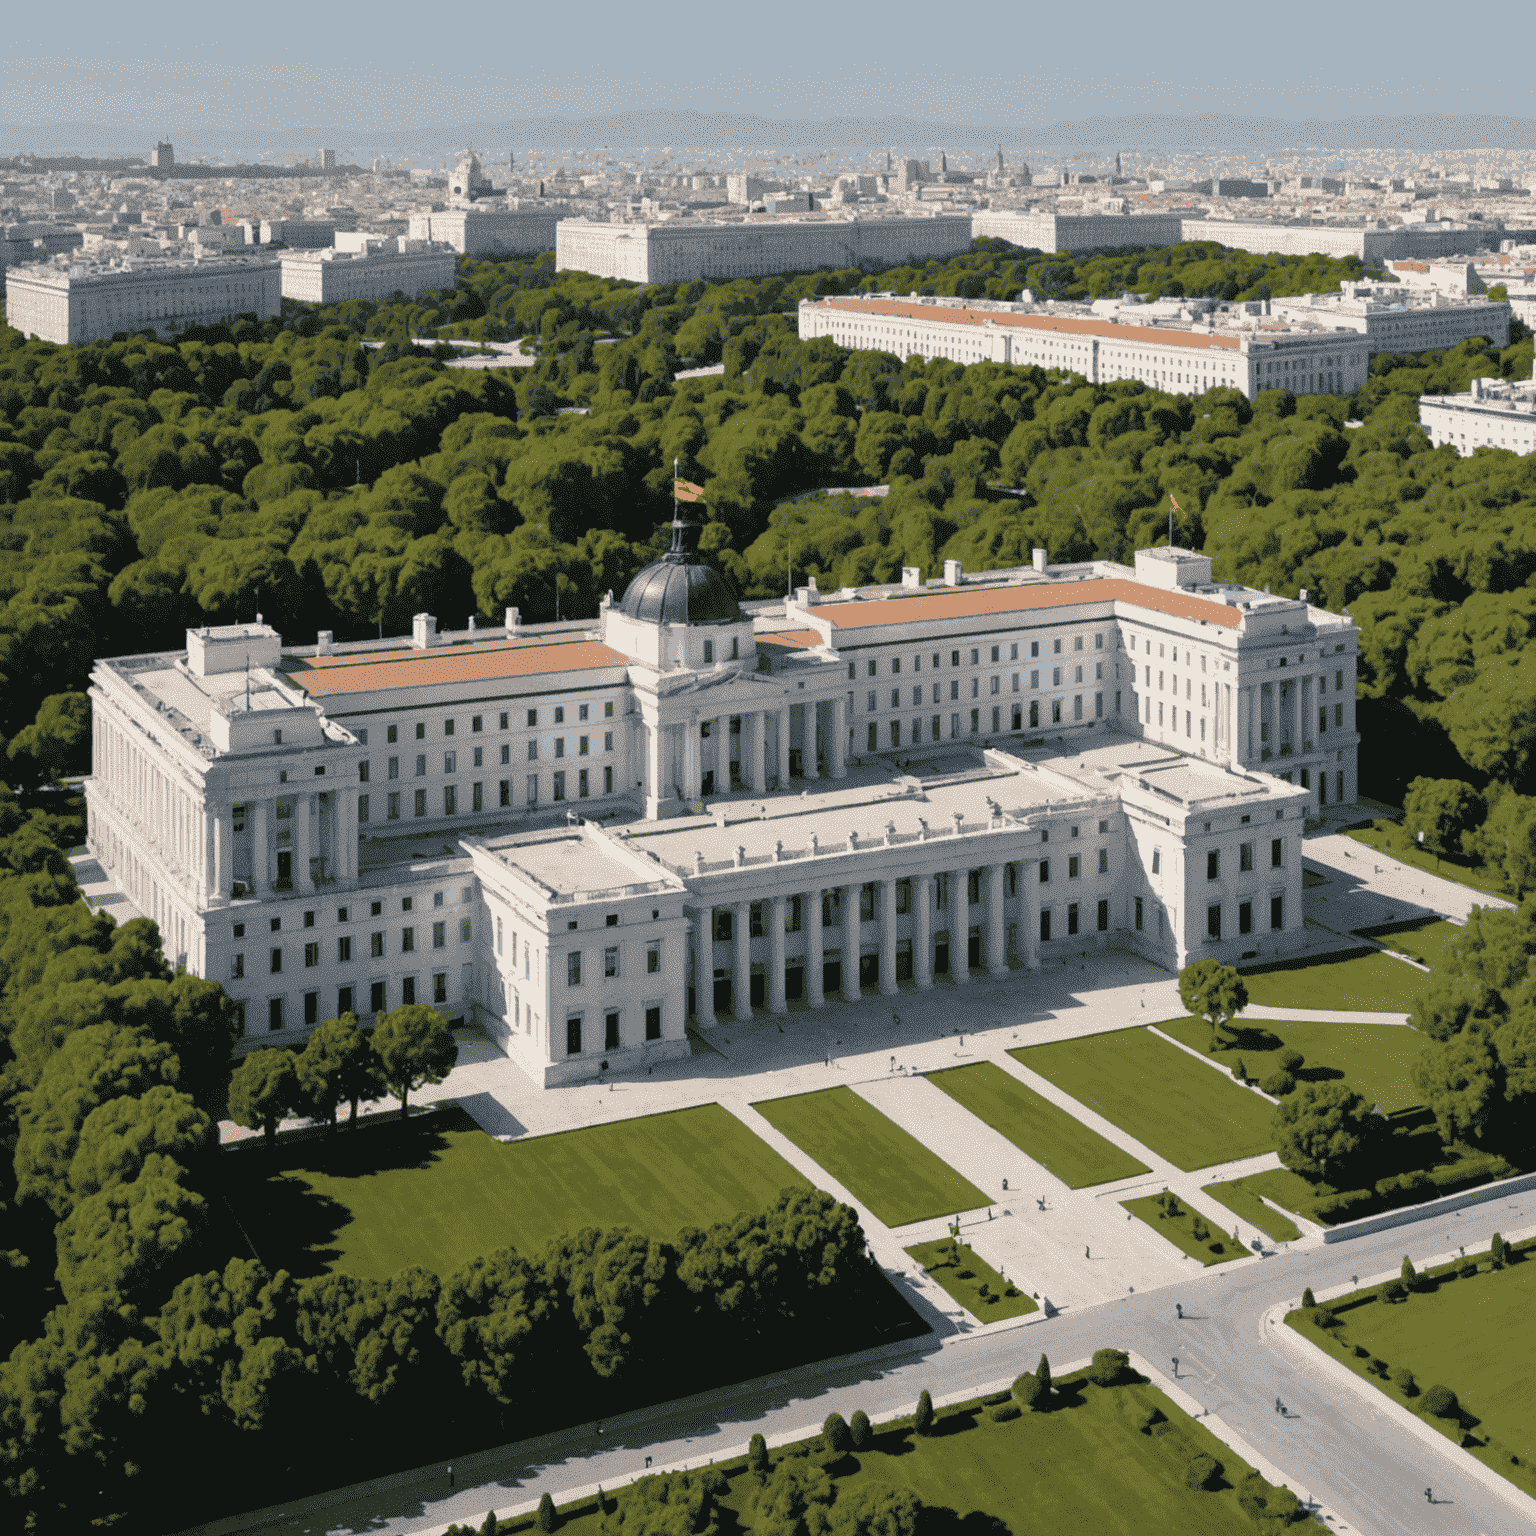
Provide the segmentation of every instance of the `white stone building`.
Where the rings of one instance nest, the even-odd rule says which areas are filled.
[[[971,221],[968,215],[939,215],[930,217],[810,218],[749,217],[735,222],[689,219],[657,224],[610,224],[562,219],[557,232],[555,269],[584,271],[597,276],[644,282],[679,282],[701,278],[718,281],[827,267],[842,268],[868,261],[888,265],[953,256],[971,248]]]
[[[337,230],[343,227],[341,222],[332,218],[288,218],[273,220],[262,220],[260,227],[260,242],[265,245],[277,241],[292,249],[321,249],[333,246]]]
[[[1435,447],[1451,444],[1464,458],[1480,447],[1501,448],[1521,455],[1536,452],[1536,378],[1516,384],[1497,379],[1473,378],[1469,392],[1455,395],[1425,395],[1420,397],[1419,421]]]
[[[829,995],[965,984],[973,970],[1018,975],[1089,947],[1123,946],[1172,969],[1198,956],[1273,958],[1302,944],[1302,829],[1319,807],[1355,799],[1355,630],[1347,617],[1211,580],[1210,559],[1175,550],[1141,551],[1135,564],[1031,568],[935,582],[791,598],[743,612],[718,575],[678,550],[645,570],[595,624],[491,629],[442,636],[422,614],[410,640],[292,648],[263,623],[188,632],[186,650],[99,661],[92,674],[94,769],[87,785],[90,847],[135,910],[157,920],[170,958],[226,985],[242,1016],[245,1044],[297,1042],[319,1020],[422,1001],[483,1028],[539,1084],[577,1080],[687,1054],[686,1023],[821,1007]]]
[[[1508,346],[1511,308],[1507,302],[1490,300],[1484,295],[1407,288],[1394,284],[1343,282],[1337,294],[1310,294],[1271,300],[1270,312],[1294,321],[1353,331],[1366,338],[1368,353],[1409,353],[1450,348],[1478,336],[1501,348]]]
[[[507,198],[443,211],[412,215],[409,226],[410,238],[445,243],[458,253],[474,256],[531,255],[555,248],[557,224],[569,214],[569,204],[535,199]]]
[[[1135,378],[1169,393],[1201,393],[1215,386],[1237,389],[1251,400],[1262,390],[1284,388],[1296,393],[1350,393],[1368,378],[1368,348],[1355,333],[1316,325],[1265,321],[1258,305],[1203,308],[1173,303],[1158,305],[1042,305],[920,297],[870,296],[802,300],[799,306],[798,333],[802,340],[829,335],[842,346],[971,363],[986,361],[1074,372],[1095,384]]]
[[[977,212],[972,219],[973,237],[999,238],[1029,250],[1078,252],[1104,248],[1174,245],[1183,240],[1181,217],[1177,214],[1058,214],[1046,211],[1018,211],[1002,209]]]
[[[24,334],[57,343],[78,344],[116,334],[150,329],[162,333],[185,326],[221,323],[247,313],[264,320],[280,314],[281,271],[276,257],[234,256],[183,262],[154,260],[65,265],[35,264],[6,270],[6,322]]]
[[[282,297],[321,305],[346,300],[381,300],[398,291],[412,298],[425,291],[454,288],[456,277],[456,254],[450,247],[402,238],[368,241],[363,249],[281,252]]]

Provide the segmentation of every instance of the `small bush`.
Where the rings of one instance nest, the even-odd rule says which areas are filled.
[[[1012,1388],[1012,1394],[1021,1407],[1030,1411],[1040,1411],[1048,1405],[1049,1389],[1034,1373],[1025,1372],[1015,1379]]]
[[[1011,1390],[991,1394],[981,1399],[982,1405],[986,1407],[990,1407],[1013,1400]]]
[[[1392,1373],[1393,1379],[1405,1396],[1411,1397],[1417,1394],[1417,1385],[1413,1373],[1407,1367],[1398,1367]]]
[[[1507,1261],[1506,1246],[1501,1234],[1495,1232],[1491,1237],[1490,1252],[1491,1260],[1494,1268],[1498,1269],[1503,1267]]]
[[[1154,1404],[1142,1402],[1136,1405],[1133,1421],[1135,1428],[1144,1433],[1149,1432],[1155,1424],[1165,1417]]]
[[[1307,1286],[1304,1290],[1301,1300],[1301,1306],[1305,1309],[1314,1309],[1316,1305],[1314,1294],[1311,1288]]]
[[[920,1394],[914,1416],[914,1429],[918,1435],[928,1435],[933,1427],[935,1415],[930,1392],[924,1388]]]
[[[1405,1289],[1412,1291],[1418,1289],[1420,1284],[1420,1277],[1409,1257],[1405,1255],[1403,1259],[1400,1274],[1400,1280]]]
[[[749,1443],[747,1462],[749,1472],[756,1477],[761,1478],[765,1477],[770,1469],[770,1459],[764,1436],[760,1433],[754,1433]]]
[[[872,1424],[864,1410],[857,1410],[849,1422],[849,1430],[852,1447],[856,1452],[866,1450],[872,1444],[874,1436]]]
[[[1367,1370],[1372,1374],[1384,1380],[1388,1378],[1389,1370],[1386,1362],[1377,1357],[1372,1357],[1368,1363]]]
[[[1423,1393],[1422,1406],[1425,1412],[1435,1417],[1446,1418],[1455,1417],[1459,1411],[1459,1405],[1455,1392],[1441,1384],[1434,1384]]]
[[[555,1531],[557,1524],[557,1517],[554,1503],[550,1495],[547,1491],[541,1498],[536,1515],[536,1523],[538,1530],[546,1536]]]
[[[1315,1310],[1312,1320],[1315,1326],[1321,1329],[1332,1329],[1339,1326],[1338,1318],[1332,1311],[1325,1307],[1320,1307]]]
[[[1304,1054],[1293,1048],[1287,1048],[1278,1053],[1276,1060],[1280,1068],[1293,1076],[1299,1072],[1305,1060]]]
[[[1220,1241],[1212,1241],[1207,1245],[1210,1251],[1213,1255],[1220,1256],[1225,1253],[1225,1244]]]
[[[1087,1374],[1090,1380],[1100,1387],[1108,1387],[1117,1385],[1129,1379],[1131,1372],[1128,1356],[1122,1351],[1110,1348],[1096,1350]]]
[[[1235,1080],[1241,1083],[1246,1083],[1247,1079],[1246,1070],[1245,1066],[1241,1058],[1237,1058],[1234,1063],[1232,1069],[1232,1074]]]
[[[1456,1266],[1456,1273],[1458,1277],[1464,1279],[1469,1278],[1478,1272],[1478,1265],[1476,1259],[1471,1256],[1462,1256]]]
[[[978,1288],[978,1294],[982,1299],[986,1299],[990,1298],[990,1287],[988,1282],[981,1282]]]
[[[1369,1351],[1362,1346],[1357,1344],[1352,1347],[1352,1354],[1354,1358],[1361,1359],[1369,1359]]]
[[[1004,1295],[1009,1298],[1015,1298],[1021,1294],[1016,1287],[1010,1282],[1005,1288]]]
[[[1007,1422],[1022,1416],[1022,1408],[1016,1402],[1007,1402],[991,1407],[988,1411],[988,1416],[994,1422]]]
[[[847,1423],[840,1414],[834,1412],[828,1416],[824,1422],[822,1434],[824,1449],[830,1453],[839,1455],[848,1453],[853,1447],[852,1435]]]
[[[1219,1463],[1209,1454],[1199,1453],[1192,1457],[1186,1466],[1184,1474],[1185,1485],[1192,1490],[1200,1490],[1208,1487],[1221,1471]]]
[[[1161,1418],[1152,1424],[1148,1432],[1151,1437],[1158,1437],[1172,1433],[1176,1430],[1174,1424],[1165,1418]]]
[[[1209,1239],[1210,1233],[1209,1225],[1201,1218],[1197,1216],[1192,1220],[1191,1231],[1196,1240],[1203,1242]]]
[[[1404,1301],[1407,1296],[1407,1291],[1401,1281],[1395,1280],[1385,1285],[1382,1290],[1383,1299],[1391,1303],[1398,1303]]]
[[[1289,1073],[1282,1070],[1275,1070],[1267,1075],[1260,1083],[1261,1090],[1272,1098],[1281,1098],[1294,1091],[1297,1080]]]
[[[975,1278],[975,1272],[969,1268],[962,1268],[957,1271],[957,1278],[969,1280]]]

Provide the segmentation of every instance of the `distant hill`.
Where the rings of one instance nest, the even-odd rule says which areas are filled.
[[[1451,150],[1494,147],[1513,149],[1536,148],[1536,119],[1489,115],[1446,116],[1432,113],[1407,116],[1358,116],[1329,120],[1313,118],[1299,121],[1217,114],[1106,116],[1052,123],[1037,130],[1038,142],[1049,144],[1167,147],[1171,148],[1336,149],[1382,148],[1415,151]]]

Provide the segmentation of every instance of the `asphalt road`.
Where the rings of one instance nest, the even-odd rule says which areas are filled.
[[[557,1500],[580,1488],[626,1481],[651,1457],[656,1467],[726,1456],[759,1431],[773,1442],[817,1425],[834,1409],[847,1417],[860,1407],[876,1420],[903,1410],[926,1387],[937,1397],[979,1389],[1032,1367],[1042,1350],[1063,1364],[1108,1346],[1134,1349],[1158,1366],[1178,1355],[1181,1386],[1283,1472],[1289,1486],[1338,1514],[1334,1529],[1374,1536],[1424,1532],[1492,1536],[1534,1529],[1533,1525],[1465,1469],[1466,1458],[1450,1444],[1426,1445],[1374,1406],[1362,1389],[1336,1382],[1323,1372],[1299,1370],[1294,1350],[1283,1352],[1264,1320],[1269,1308],[1301,1294],[1396,1269],[1404,1252],[1420,1261],[1458,1247],[1484,1249],[1492,1231],[1516,1232],[1536,1223],[1536,1194],[1526,1194],[1339,1244],[1287,1252],[1233,1269],[1222,1265],[1181,1283],[1006,1331],[951,1336],[886,1364],[858,1369],[836,1362],[646,1410],[603,1424],[478,1455],[459,1464],[452,1490],[443,1466],[423,1469],[397,1489],[349,1491],[345,1496],[217,1522],[207,1532],[251,1531],[267,1536],[313,1536],[333,1532],[422,1532],[455,1520],[478,1525],[489,1508],[505,1513],[549,1491]],[[1290,1411],[1283,1419],[1273,1409],[1278,1395]],[[1176,1321],[1174,1302],[1182,1303],[1187,1318]]]

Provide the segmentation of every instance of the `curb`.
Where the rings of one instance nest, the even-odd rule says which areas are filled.
[[[1360,1236],[1372,1235],[1396,1227],[1455,1213],[1466,1207],[1490,1203],[1505,1196],[1526,1193],[1536,1188],[1536,1172],[1472,1188],[1453,1195],[1443,1196],[1416,1206],[1408,1206],[1325,1229],[1323,1235],[1324,1244],[1338,1243]]]

